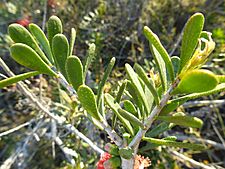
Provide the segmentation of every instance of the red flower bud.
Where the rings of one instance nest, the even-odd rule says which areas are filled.
[[[112,157],[109,153],[105,152],[102,154],[101,153],[101,157],[97,164],[97,168],[95,169],[105,169],[103,163]]]
[[[24,19],[20,19],[15,22],[25,27],[29,25],[30,24],[30,20],[26,18],[22,18]]]

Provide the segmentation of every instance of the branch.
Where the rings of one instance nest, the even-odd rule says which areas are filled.
[[[50,112],[43,104],[39,102],[36,96],[31,93],[25,84],[21,81],[22,82],[18,82],[17,85],[22,93],[32,101],[37,107],[39,109],[46,115],[52,119],[57,120],[55,121],[59,124],[62,124],[65,120],[65,118],[63,117],[57,116]],[[71,132],[77,135],[86,142],[99,153],[105,152],[99,148],[95,148],[98,147],[88,138],[76,129],[73,125],[69,124],[68,124],[64,126],[64,127]],[[6,73],[10,76],[14,76],[14,74],[8,67],[2,59],[0,57],[0,64]]]
[[[171,96],[170,94],[172,90],[176,87],[179,82],[179,79],[176,79],[172,86],[170,87],[166,93],[162,98],[159,105],[155,107],[147,118],[144,122],[145,129],[140,129],[134,138],[129,145],[129,147],[133,147],[136,153],[139,144],[142,138],[145,134],[147,131],[151,126],[153,122],[158,115],[162,109],[166,104],[170,98]]]
[[[175,156],[175,158],[185,164],[187,162],[189,162],[192,166],[197,167],[204,169],[216,169],[213,167],[211,167],[204,164],[196,161],[188,157],[187,157],[184,155],[176,151],[173,151],[169,150],[170,153]]]

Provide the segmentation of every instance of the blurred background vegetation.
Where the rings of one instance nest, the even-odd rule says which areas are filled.
[[[209,69],[217,73],[225,74],[225,0],[41,0],[37,1],[33,0],[0,0],[0,56],[5,60],[8,65],[16,74],[27,71],[19,66],[9,57],[9,47],[12,42],[7,34],[7,28],[9,24],[22,21],[33,22],[37,24],[44,29],[46,21],[51,15],[56,15],[63,21],[64,33],[69,37],[72,26],[76,29],[77,35],[74,52],[81,59],[85,58],[89,43],[95,43],[97,50],[97,58],[91,67],[90,84],[94,89],[98,82],[107,63],[113,56],[117,58],[117,63],[112,75],[109,83],[105,90],[116,89],[116,79],[124,76],[123,67],[126,62],[132,64],[139,61],[149,72],[154,64],[151,61],[151,56],[147,42],[142,33],[143,26],[147,25],[156,33],[171,56],[179,55],[179,49],[182,31],[185,23],[190,16],[196,12],[202,12],[206,19],[204,29],[213,33],[213,38],[216,43],[216,48],[206,66]],[[101,147],[103,147],[103,143],[109,141],[106,135],[95,128],[83,115],[76,112],[73,108],[73,102],[63,90],[58,91],[56,83],[53,80],[47,81],[43,78],[35,78],[30,81],[25,81],[32,89],[35,94],[40,95],[39,88],[40,80],[42,83],[42,99],[55,103],[54,111],[64,115],[81,131],[94,141]],[[180,128],[176,128],[168,134],[179,134],[184,137],[186,133],[199,137],[215,141],[225,146],[225,103],[213,103],[212,100],[225,100],[225,92],[221,94],[203,98],[204,100],[208,101],[210,106],[192,104],[188,104],[180,108],[204,120],[205,124],[201,131],[187,129],[183,132]],[[17,92],[15,86],[0,91],[0,133],[14,127],[33,119],[39,112],[30,106],[28,100],[21,94]],[[61,150],[56,146],[55,155],[52,152],[52,143],[51,139],[42,139],[38,141],[32,138],[34,141],[29,143],[26,148],[27,154],[23,155],[12,168],[70,168]],[[62,129],[59,134],[64,141],[66,146],[76,150],[77,154],[76,158],[77,168],[94,168],[99,157],[83,142],[79,140],[76,136],[64,133]],[[12,134],[0,138],[0,164],[4,162],[24,141],[35,124],[31,123],[30,125]],[[165,148],[159,149],[152,148],[147,151],[143,151],[143,155],[148,156],[152,162],[151,168],[159,168],[166,169],[191,168],[188,163],[184,164],[177,161],[169,154]],[[190,157],[205,164],[214,163],[219,166],[225,167],[225,149],[213,148],[204,152],[188,151],[183,152]],[[46,129],[45,124],[39,128]],[[4,73],[3,71],[0,66],[0,73]]]

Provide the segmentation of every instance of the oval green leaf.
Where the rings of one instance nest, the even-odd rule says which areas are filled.
[[[40,57],[32,48],[24,44],[20,43],[13,44],[10,48],[11,55],[14,60],[20,64],[26,67],[40,72],[46,74],[53,76],[54,76],[58,75],[52,70],[51,69]]]
[[[25,44],[29,46],[34,50],[41,56],[44,61],[50,65],[51,65],[51,64],[43,52],[40,48],[37,43],[28,30],[19,24],[13,23],[15,24],[11,24],[8,28],[8,32],[12,40],[16,43],[21,43]]]
[[[96,119],[100,121],[102,121],[102,118],[100,114],[97,109],[97,106],[94,93],[93,92],[89,87],[85,85],[81,85],[78,89],[78,93],[77,91],[79,102],[80,100],[81,104],[83,107],[87,112],[89,114]]]
[[[182,78],[180,82],[173,92],[173,94],[193,93],[196,93],[208,91],[213,89],[217,86],[218,82],[217,78],[216,77],[211,71],[207,70],[199,69],[201,70],[192,70],[187,72]]]
[[[56,66],[62,74],[66,77],[65,63],[67,58],[69,54],[69,44],[67,38],[66,39],[65,35],[61,34],[56,34],[53,38],[52,43],[52,47],[53,55]]]
[[[63,32],[62,23],[60,19],[56,16],[51,16],[48,21],[47,24],[47,29],[48,39],[51,47],[52,45],[52,41],[53,37],[57,34],[61,34]]]
[[[79,86],[82,85],[84,80],[83,79],[83,68],[82,64],[80,60],[77,56],[69,56],[66,61],[66,62],[65,66],[68,79],[70,84],[72,84],[73,88],[77,91]]]

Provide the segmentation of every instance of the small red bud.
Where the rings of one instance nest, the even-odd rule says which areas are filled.
[[[101,153],[101,157],[97,164],[97,168],[95,169],[105,169],[103,163],[112,157],[109,153],[105,152],[102,154]]]

